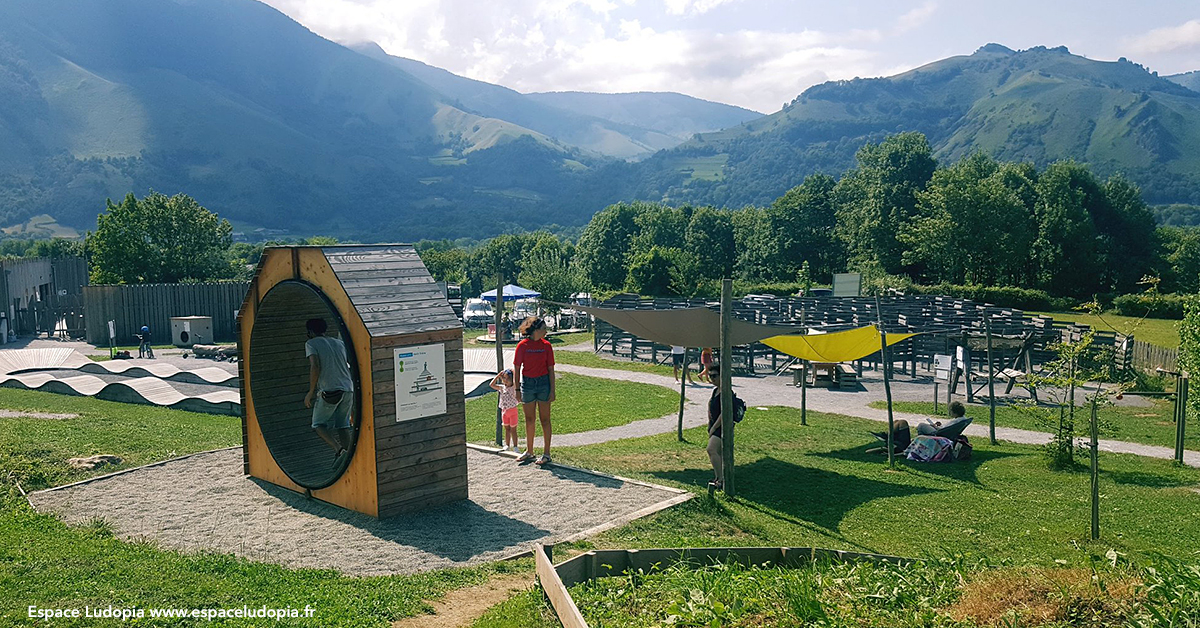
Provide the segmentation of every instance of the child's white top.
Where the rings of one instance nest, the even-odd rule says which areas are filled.
[[[516,395],[516,386],[507,386],[502,381],[497,383],[501,386],[499,393],[499,409],[506,410],[519,406]]]

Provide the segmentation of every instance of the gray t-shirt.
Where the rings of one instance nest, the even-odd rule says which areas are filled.
[[[337,390],[353,391],[353,382],[348,368],[345,346],[340,339],[323,336],[317,336],[306,341],[305,348],[306,357],[316,355],[320,369],[317,385],[318,392]]]

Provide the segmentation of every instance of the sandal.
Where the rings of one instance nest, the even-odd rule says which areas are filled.
[[[534,455],[531,452],[527,451],[517,457],[516,461],[520,463],[521,462],[526,462],[534,459]]]
[[[535,464],[540,465],[545,465],[551,463],[551,459],[549,455],[544,454],[539,456],[535,462]]]

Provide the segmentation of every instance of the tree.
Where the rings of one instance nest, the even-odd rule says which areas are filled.
[[[1193,227],[1186,228],[1174,227],[1162,227],[1157,230],[1157,237],[1162,245],[1159,273],[1163,281],[1162,289],[1168,292],[1181,291],[1192,293],[1200,292],[1200,229]]]
[[[573,294],[580,291],[582,282],[577,266],[561,251],[543,247],[534,249],[523,262],[523,267],[519,277],[519,282],[522,286],[539,292],[543,301],[550,301],[567,304]],[[545,307],[553,315],[562,308],[548,303]]]
[[[625,290],[647,296],[659,296],[672,294],[671,284],[674,267],[671,250],[656,246],[647,251],[636,255],[631,261],[625,286]]]
[[[1053,294],[1085,298],[1093,294],[1103,285],[1096,269],[1101,267],[1097,249],[1097,235],[1091,212],[1104,201],[1103,191],[1092,173],[1083,166],[1072,161],[1052,163],[1040,176],[1037,184],[1038,200],[1034,211],[1038,230],[1031,252],[1037,264],[1037,278],[1040,286]]]
[[[577,246],[577,258],[585,280],[597,289],[619,289],[624,285],[628,272],[631,239],[638,231],[636,220],[640,214],[656,206],[646,203],[621,203],[607,207],[594,215],[580,236]]]
[[[833,236],[837,221],[833,192],[837,182],[828,175],[814,174],[776,200],[766,211],[770,241],[773,250],[772,275],[764,278],[775,281],[794,279],[804,263],[808,263],[810,276],[815,276],[821,281],[830,281],[833,273],[841,271],[845,263],[840,241]]]
[[[857,266],[872,261],[877,262],[884,272],[892,274],[913,269],[905,267],[902,260],[903,244],[897,240],[897,233],[916,213],[917,197],[932,177],[937,165],[926,137],[922,133],[909,132],[890,136],[879,144],[866,144],[856,153],[857,167],[849,172],[838,182],[835,192],[838,202],[837,230],[847,249],[851,264]]]
[[[226,254],[231,244],[232,228],[230,223],[201,206],[185,193],[169,197],[153,191],[139,201],[131,192],[119,205],[106,201],[106,211],[97,217],[97,230],[88,236],[87,245],[91,255],[91,279],[93,283],[171,283],[188,280],[207,280],[228,278],[235,274]]]
[[[709,207],[700,207],[693,212],[684,232],[684,245],[683,252],[693,257],[695,262],[695,271],[698,275],[697,279],[687,282],[691,284],[700,279],[717,280],[732,276],[736,259],[734,228],[729,212]],[[679,266],[687,266],[690,261]]]
[[[903,256],[906,264],[922,266],[925,278],[959,284],[1020,285],[1026,281],[1028,252],[1037,231],[1031,206],[1027,206],[1020,190],[1008,186],[1024,181],[1020,176],[1006,171],[990,157],[977,153],[948,168],[938,170],[925,190],[917,194],[919,214],[902,227],[898,239],[908,247]]]

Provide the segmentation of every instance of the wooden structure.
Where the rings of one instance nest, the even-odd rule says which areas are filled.
[[[461,324],[411,245],[376,245],[319,247],[292,246],[266,248],[239,314],[240,377],[243,403],[244,471],[249,475],[355,511],[382,518],[467,497],[467,484]],[[328,321],[328,335],[339,335],[345,343],[355,385],[353,421],[357,428],[350,456],[335,467],[333,450],[311,430],[311,413],[302,402],[308,388],[309,368],[304,352],[307,319],[320,317]],[[417,376],[410,361],[413,354],[434,356],[429,362],[444,361],[444,378],[420,373],[424,385],[398,391],[404,410],[398,411],[397,381]],[[413,395],[430,393],[435,400],[440,387],[444,405],[414,413],[409,402]]]
[[[232,341],[236,339],[236,316],[250,285],[245,282],[200,282],[196,283],[162,284],[94,285],[83,287],[87,342],[100,346],[109,346],[107,321],[114,321],[117,345],[137,345],[140,326],[149,325],[155,344],[168,343],[171,338],[171,318],[185,316],[208,316],[212,318],[212,337],[203,339],[207,343]]]

